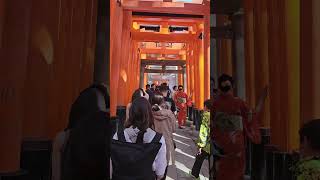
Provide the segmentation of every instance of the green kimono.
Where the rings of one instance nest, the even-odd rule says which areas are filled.
[[[294,174],[296,175],[297,179],[298,180],[320,180],[320,157],[310,157],[302,160],[298,163],[294,169]]]
[[[208,111],[206,111],[203,113],[202,120],[200,128],[199,137],[197,143],[198,146],[204,151],[210,154],[210,112]]]

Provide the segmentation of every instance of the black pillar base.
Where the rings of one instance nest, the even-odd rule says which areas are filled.
[[[0,174],[0,180],[25,180],[28,173],[26,170],[23,170],[21,169],[15,172],[1,173]]]
[[[50,140],[44,139],[35,138],[31,139],[24,139],[22,144],[21,159],[21,168],[27,170],[28,174],[26,178],[23,179],[25,180],[45,180],[50,179],[51,171],[51,159],[52,145],[52,141]]]

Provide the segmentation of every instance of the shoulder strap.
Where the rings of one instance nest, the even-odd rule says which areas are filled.
[[[143,143],[144,133],[145,135],[146,130],[142,131],[141,130],[138,134],[136,143],[141,144]]]
[[[126,142],[125,135],[124,136],[124,131],[122,130],[118,130],[117,134],[118,138],[118,140],[122,142]]]
[[[156,143],[160,142],[161,138],[162,138],[162,134],[156,132],[156,134],[151,142],[154,143]]]

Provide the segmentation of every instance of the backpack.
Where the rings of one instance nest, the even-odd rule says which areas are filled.
[[[153,163],[161,147],[160,139],[163,138],[161,134],[157,133],[151,142],[152,143],[143,143],[143,138],[144,132],[139,133],[136,143],[132,143],[126,142],[124,132],[123,130],[119,130],[117,133],[119,140],[112,140],[111,145],[111,157],[113,170],[112,177],[113,180],[153,180],[157,177],[152,168]]]

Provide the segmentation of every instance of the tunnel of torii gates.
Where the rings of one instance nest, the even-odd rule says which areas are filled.
[[[186,80],[179,79],[186,82],[186,93],[194,93],[193,100],[196,107],[201,109],[203,100],[209,97],[210,75],[210,65],[214,64],[214,71],[212,75],[215,79],[223,72],[234,76],[237,83],[237,89],[241,83],[244,90],[244,98],[252,110],[263,88],[268,84],[270,91],[262,116],[262,126],[271,130],[271,144],[276,145],[281,151],[290,152],[299,148],[299,137],[298,132],[301,125],[311,119],[320,117],[320,89],[319,85],[320,71],[319,50],[315,50],[320,42],[317,28],[319,28],[319,12],[315,8],[320,3],[316,0],[310,2],[295,0],[286,0],[282,1],[274,0],[243,0],[240,13],[223,13],[229,8],[221,9],[211,4],[211,12],[209,8],[210,1],[205,0],[200,4],[176,4],[172,2],[154,2],[126,0],[121,3],[111,0],[111,25],[110,74],[111,114],[115,116],[117,106],[124,106],[130,101],[130,97],[134,89],[141,87],[145,84],[146,76],[142,77],[141,73],[153,71],[146,64],[158,61],[162,66],[165,62],[186,61],[184,68],[177,70],[186,72]],[[244,43],[239,47],[235,42],[239,39],[229,38],[212,38],[214,46],[210,57],[210,35],[215,36],[210,26],[210,15],[214,15],[215,27],[230,27],[234,31],[235,20],[241,20],[240,26],[242,30],[236,38],[242,38]],[[135,12],[185,14],[195,16],[181,18],[171,17],[147,16],[143,13]],[[189,27],[187,32],[180,33],[169,30],[175,26]],[[217,0],[215,4],[229,6],[238,1],[230,0],[221,1]],[[236,53],[242,47],[243,60],[236,58]],[[239,72],[243,72],[243,78],[239,78]]]
[[[120,7],[117,4],[111,8],[111,28],[111,64],[110,68],[111,76],[110,86],[111,102],[111,115],[115,115],[117,106],[125,106],[130,102],[133,91],[139,87],[144,88],[147,83],[147,73],[170,73],[177,74],[178,78],[178,85],[184,85],[187,94],[192,96],[195,108],[202,109],[204,100],[210,98],[210,9],[209,2],[202,4],[184,4],[188,7],[176,7],[175,13],[179,15],[173,17],[169,15],[165,14],[160,11],[170,7],[153,8],[151,13],[145,12],[139,13],[144,10],[148,10],[146,3],[151,5],[150,2],[140,2],[144,3],[144,7],[136,6],[132,6],[128,3]],[[161,66],[161,69],[152,69],[153,65]],[[177,69],[171,70],[167,68],[174,65]],[[140,12],[135,11],[140,10]]]
[[[211,12],[215,6],[204,1],[199,4],[155,1],[117,0],[110,0],[111,19],[110,26],[107,26],[109,13],[97,13],[102,5],[98,5],[98,0],[40,0],[0,0],[0,133],[0,172],[14,172],[20,169],[20,156],[22,143],[27,138],[53,139],[57,133],[67,126],[70,107],[81,91],[94,82],[103,82],[111,85],[111,111],[114,116],[117,105],[126,105],[133,90],[140,86],[140,67],[141,59],[151,62],[159,59],[179,63],[185,61],[187,77],[186,90],[189,94],[194,91],[193,101],[201,108],[202,101],[208,97],[209,87],[208,71],[209,63],[209,47],[214,49],[210,56],[211,60],[210,65],[214,65],[214,78],[222,72],[233,75],[237,82],[241,82],[245,87],[245,98],[251,108],[255,107],[255,101],[266,84],[270,85],[270,94],[264,110],[262,125],[271,129],[271,143],[280,147],[282,151],[289,152],[299,147],[298,130],[301,124],[313,118],[320,118],[320,21],[319,0],[244,0],[242,5],[243,13],[238,14],[243,20],[243,53],[244,81],[239,81],[238,73],[240,69],[233,54],[234,49],[234,39],[210,39],[214,46],[209,44],[209,36],[215,35],[209,32],[209,16],[216,13],[216,27],[234,22],[217,7],[220,12]],[[146,17],[131,12],[151,12],[196,15],[191,17],[168,18],[162,17]],[[144,32],[138,26],[151,24],[155,24],[160,32]],[[110,50],[107,46],[106,40],[99,44],[101,34],[108,34],[109,29],[105,27],[110,27]],[[193,27],[187,32],[170,32],[171,26]],[[216,0],[212,2],[224,2],[228,6],[237,0]],[[106,53],[106,57],[95,55],[95,49]],[[108,55],[112,61],[108,69]],[[150,27],[143,30],[149,31]]]

